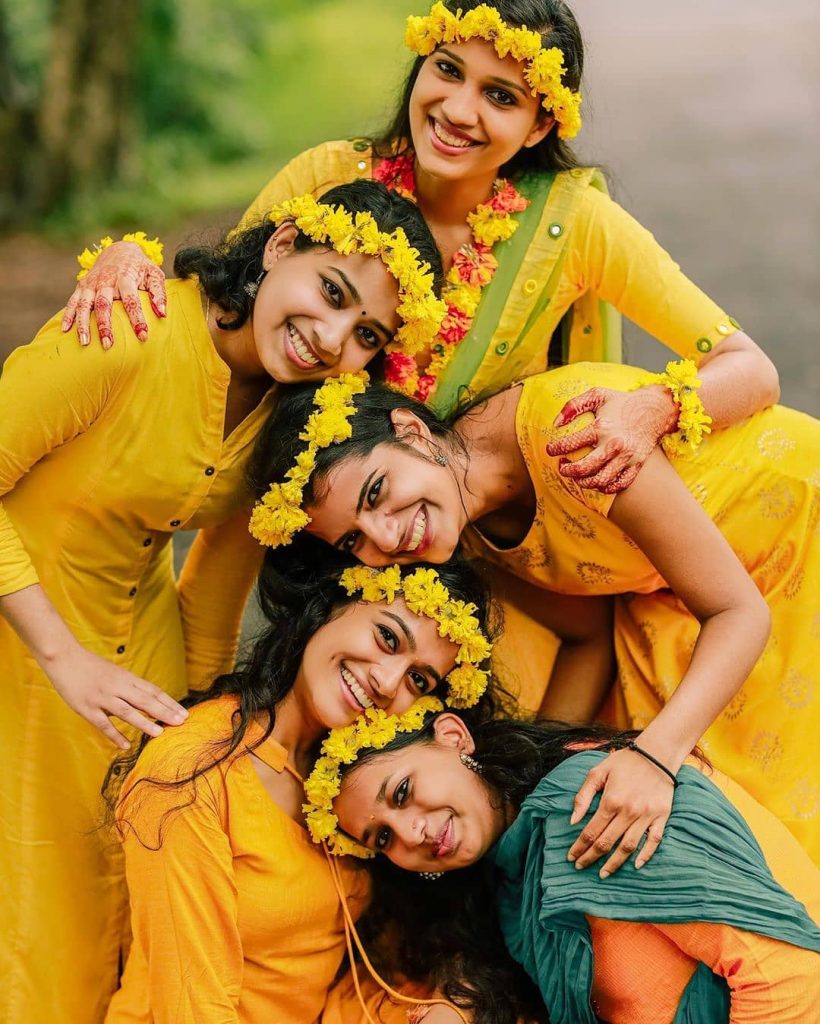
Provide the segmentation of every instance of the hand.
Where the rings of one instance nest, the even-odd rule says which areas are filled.
[[[122,302],[137,337],[143,342],[147,339],[148,331],[138,294],[139,290],[148,291],[153,312],[160,317],[166,316],[165,277],[161,269],[147,257],[136,243],[119,241],[114,243],[103,251],[87,275],[77,283],[66,307],[61,328],[66,333],[75,321],[81,345],[90,344],[89,322],[92,309],[96,317],[98,330],[103,348],[108,349],[114,344],[111,317],[112,303],[118,299]]]
[[[614,850],[599,873],[602,878],[607,877],[622,866],[639,847],[643,836],[647,837],[635,861],[635,867],[640,868],[650,860],[660,844],[666,823],[671,812],[674,786],[665,774],[635,751],[623,749],[612,753],[590,771],[575,798],[571,824],[579,822],[586,814],[596,793],[603,790],[598,808],[568,852],[568,859],[575,862],[576,868],[584,868]]]
[[[152,718],[173,726],[181,724],[188,715],[187,710],[156,686],[78,645],[48,667],[48,675],[56,690],[70,707],[97,728],[116,745],[125,750],[130,747],[130,742],[110,721],[109,716],[114,715],[152,737],[159,735],[163,730]]]
[[[547,453],[552,457],[563,457],[586,447],[592,447],[592,452],[575,462],[562,458],[558,469],[561,475],[576,480],[579,486],[610,494],[623,490],[633,482],[648,457],[663,437],[676,429],[679,412],[678,407],[668,390],[661,385],[650,385],[631,392],[621,392],[599,387],[591,389],[565,404],[555,421],[555,426],[564,426],[583,413],[592,412],[596,414],[594,423],[546,446]]]

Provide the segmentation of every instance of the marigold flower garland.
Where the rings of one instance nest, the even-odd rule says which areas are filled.
[[[492,646],[482,632],[478,620],[475,616],[476,606],[450,597],[449,591],[433,568],[419,568],[401,578],[401,568],[397,565],[381,570],[361,565],[347,569],[341,574],[339,582],[350,596],[360,591],[362,601],[378,603],[382,601],[391,602],[401,593],[410,612],[430,618],[436,622],[440,636],[458,645],[455,668],[447,675],[448,691],[446,701],[451,707],[466,708],[474,706],[487,689],[489,673],[477,667],[490,656]]]
[[[429,264],[422,260],[418,250],[410,244],[402,228],[398,227],[391,233],[381,232],[373,216],[365,210],[352,215],[343,207],[325,204],[309,194],[275,205],[269,215],[274,224],[291,219],[301,232],[319,244],[328,244],[341,255],[356,253],[378,257],[399,285],[399,301],[397,312],[402,321],[390,347],[411,355],[425,349],[437,334],[445,313],[445,304],[435,295],[433,274]]]
[[[512,215],[523,211],[530,204],[508,180],[496,179],[491,198],[477,207],[467,218],[474,239],[456,252],[442,291],[442,298],[446,304],[446,313],[432,348],[429,364],[421,370],[416,360],[395,344],[388,345],[384,371],[387,383],[403,393],[425,402],[434,389],[439,377],[470,328],[480,302],[482,291],[494,277],[498,264],[492,250],[496,243],[510,238],[518,228],[518,222]],[[414,154],[409,152],[380,161],[374,169],[374,178],[408,198],[415,199]]]
[[[136,243],[148,258],[158,266],[162,266],[163,260],[163,245],[158,238],[148,239],[144,230],[133,233],[128,233],[123,236],[122,241]],[[95,264],[104,250],[114,244],[114,239],[109,236],[105,236],[90,249],[86,247],[81,254],[76,257],[81,269],[75,279],[80,280],[84,278]]]
[[[500,60],[512,55],[516,61],[525,63],[523,75],[534,96],[542,95],[544,108],[552,113],[558,126],[558,136],[563,139],[575,138],[581,127],[581,94],[570,89],[562,81],[566,73],[563,51],[557,47],[543,48],[540,33],[523,27],[511,27],[494,7],[482,4],[465,13],[449,11],[442,2],[435,2],[427,16],[410,16],[407,20],[405,42],[409,49],[426,57],[442,44],[464,42],[477,37],[491,42]]]
[[[339,821],[332,809],[333,800],[339,795],[341,787],[341,765],[354,763],[363,748],[382,750],[400,733],[417,731],[423,724],[427,714],[444,711],[443,704],[435,697],[421,697],[409,710],[398,716],[389,714],[380,709],[370,708],[350,725],[332,730],[321,746],[321,753],[305,783],[306,802],[303,806],[307,827],[315,843],[327,842],[330,852],[338,856],[352,855],[362,859],[371,859],[375,853],[339,831]]]
[[[705,434],[711,433],[712,420],[706,411],[696,389],[702,385],[697,375],[697,367],[691,359],[668,362],[664,373],[644,373],[632,390],[659,383],[668,389],[679,409],[676,431],[663,437],[661,443],[668,457],[677,457],[694,454],[702,442]]]
[[[352,427],[349,421],[356,411],[352,401],[353,397],[364,392],[369,381],[368,373],[362,371],[358,373],[346,373],[334,378],[328,378],[316,392],[313,402],[314,409],[298,439],[308,442],[307,447],[297,455],[294,466],[289,469],[284,483],[273,483],[266,494],[254,506],[249,525],[250,532],[260,543],[274,548],[291,542],[294,535],[310,523],[310,516],[302,509],[303,491],[315,467],[317,454],[320,449],[347,439],[352,435]]]

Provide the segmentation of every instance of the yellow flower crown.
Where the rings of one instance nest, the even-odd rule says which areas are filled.
[[[296,456],[295,464],[285,475],[285,483],[272,483],[263,498],[254,505],[249,525],[250,532],[260,543],[273,548],[290,543],[294,535],[310,523],[311,519],[302,508],[303,492],[315,467],[317,454],[320,449],[350,438],[353,429],[349,421],[356,411],[352,401],[353,397],[364,392],[370,377],[364,370],[358,373],[345,373],[335,378],[328,378],[316,391],[313,401],[314,409],[298,439],[308,442],[307,447]]]
[[[411,246],[403,229],[399,226],[391,233],[381,232],[371,213],[363,211],[353,215],[341,206],[326,205],[309,194],[275,205],[268,216],[275,223],[292,220],[300,232],[320,244],[326,244],[342,255],[357,253],[378,257],[399,285],[399,303],[397,310],[402,322],[391,343],[411,356],[430,345],[438,332],[446,312],[446,305],[434,294],[434,278],[429,263],[423,261],[417,249]]]
[[[450,597],[449,591],[433,568],[418,568],[402,577],[400,567],[396,565],[380,570],[361,565],[344,570],[339,581],[350,597],[360,591],[362,601],[375,603],[385,601],[391,604],[400,593],[411,612],[428,617],[437,623],[439,635],[459,646],[455,668],[447,675],[448,691],[446,701],[451,707],[466,708],[474,706],[487,689],[489,674],[478,666],[490,656],[492,646],[484,635],[474,614],[477,606]]]
[[[329,851],[337,856],[350,855],[364,859],[371,859],[375,853],[339,831],[339,821],[332,808],[333,801],[341,790],[341,766],[353,763],[363,749],[382,750],[400,733],[416,731],[421,728],[428,713],[437,713],[444,710],[443,703],[434,697],[421,697],[409,710],[398,716],[389,714],[380,709],[370,708],[350,725],[332,730],[321,746],[321,753],[305,783],[305,791],[308,803],[302,804],[308,829],[315,843],[327,842]]]
[[[562,81],[566,71],[563,51],[556,47],[543,48],[540,34],[524,27],[511,28],[494,7],[482,4],[463,14],[459,8],[454,14],[446,8],[442,2],[435,2],[427,16],[410,16],[407,21],[405,40],[407,47],[425,58],[441,44],[463,42],[475,38],[480,38],[492,43],[499,58],[503,59],[509,55],[519,62],[525,62],[524,76],[534,95],[544,95],[543,107],[552,113],[558,125],[558,136],[563,139],[575,138],[581,127],[580,107],[582,100],[581,95],[565,86]]]

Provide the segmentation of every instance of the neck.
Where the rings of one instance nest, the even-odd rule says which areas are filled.
[[[313,766],[313,753],[318,742],[327,733],[327,729],[308,714],[299,704],[292,690],[276,707],[275,722],[271,737],[288,751],[288,760],[303,777],[307,777]]]
[[[491,196],[495,174],[455,181],[441,179],[427,173],[416,162],[416,191],[419,208],[426,219],[440,225],[460,225],[465,223],[468,215],[473,212],[478,205],[488,200]]]
[[[513,387],[494,396],[461,417],[455,425],[456,432],[464,442],[468,455],[462,489],[468,521],[472,523],[505,506],[522,502],[532,494],[532,483],[519,447],[515,426],[516,413],[521,394],[521,387]]]
[[[217,353],[231,370],[231,383],[243,384],[260,381],[268,376],[259,358],[256,346],[250,316],[241,328],[235,331],[222,330],[217,322],[229,317],[221,307],[205,301],[205,311],[209,332]]]

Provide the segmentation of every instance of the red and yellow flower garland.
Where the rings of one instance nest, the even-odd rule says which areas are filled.
[[[442,291],[442,298],[447,305],[447,313],[431,349],[429,363],[421,368],[416,359],[390,346],[385,363],[385,379],[394,388],[425,402],[433,392],[439,377],[470,328],[478,307],[483,289],[489,284],[496,272],[498,264],[493,252],[494,245],[511,237],[519,225],[513,215],[526,209],[529,203],[508,180],[498,179],[494,182],[491,199],[477,207],[467,218],[473,238],[456,252]],[[374,178],[405,197],[415,200],[416,189],[413,154],[409,152],[397,156],[383,159],[374,168]]]

